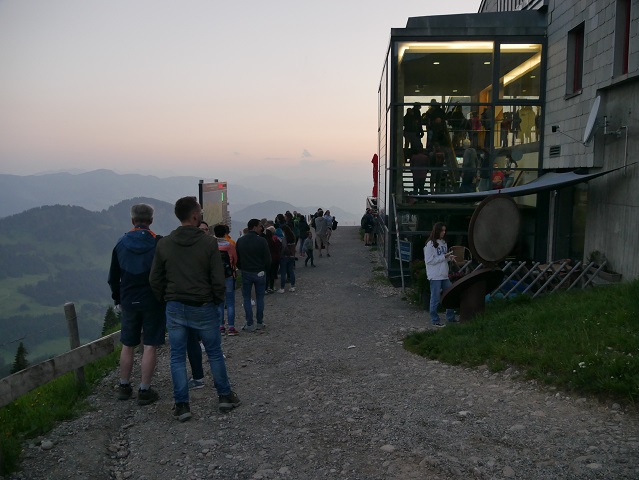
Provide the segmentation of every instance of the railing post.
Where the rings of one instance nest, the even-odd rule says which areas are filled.
[[[68,301],[64,306],[65,315],[68,327],[71,350],[80,347],[80,340],[76,313],[74,303]],[[85,381],[84,368],[82,367],[76,369],[76,378],[81,387],[85,387],[86,383]]]

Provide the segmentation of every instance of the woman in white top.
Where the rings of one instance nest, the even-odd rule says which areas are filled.
[[[441,296],[441,292],[451,287],[451,283],[448,276],[449,272],[448,261],[455,258],[453,254],[448,252],[447,242],[443,239],[446,233],[446,225],[442,222],[436,222],[424,248],[424,256],[426,267],[427,277],[430,284],[430,315],[433,326],[441,327],[445,325],[440,323],[438,312],[437,312]],[[446,318],[447,322],[455,322],[455,313],[453,309],[446,309]]]

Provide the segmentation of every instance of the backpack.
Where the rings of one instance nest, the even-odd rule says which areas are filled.
[[[364,214],[361,219],[361,228],[366,228],[368,224],[368,221],[367,214]]]
[[[230,257],[227,251],[220,250],[220,254],[222,259],[222,263],[224,268],[224,272],[225,278],[227,278],[233,276],[233,269],[231,265],[230,258]]]
[[[332,230],[336,230],[337,228],[338,223],[335,219],[334,217],[331,227]]]

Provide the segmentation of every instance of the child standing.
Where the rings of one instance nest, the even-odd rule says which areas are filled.
[[[312,231],[308,231],[307,237],[304,241],[303,245],[303,249],[306,253],[305,266],[306,268],[310,259],[311,267],[315,267],[314,263],[313,252],[313,246]]]

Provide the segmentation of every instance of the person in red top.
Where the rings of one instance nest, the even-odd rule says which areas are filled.
[[[504,184],[505,176],[503,172],[499,168],[496,162],[493,164],[492,181],[492,189],[500,189],[504,188]]]

